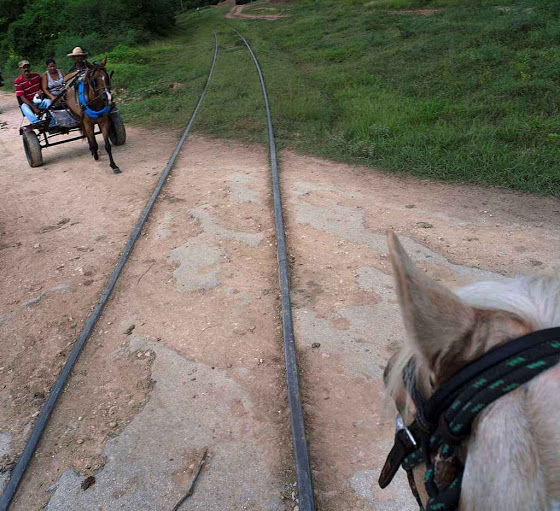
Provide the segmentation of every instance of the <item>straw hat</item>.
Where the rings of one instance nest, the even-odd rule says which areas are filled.
[[[73,49],[71,53],[67,54],[68,57],[85,56],[89,55],[88,54],[88,53],[84,51],[81,47],[78,46]]]

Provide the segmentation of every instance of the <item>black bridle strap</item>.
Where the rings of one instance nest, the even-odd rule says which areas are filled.
[[[425,415],[427,402],[420,392],[416,383],[416,363],[413,357],[403,369],[403,379],[407,390],[416,408],[416,421],[421,430],[426,432],[430,432],[432,428],[430,423],[427,420]]]
[[[529,382],[535,377],[557,364],[560,359],[560,340],[539,345],[534,349],[530,351],[531,356],[525,357],[521,355],[517,357],[512,357],[506,362],[484,373],[484,377],[470,384],[451,406],[444,415],[449,427],[451,435],[451,443],[459,441],[470,433],[470,425],[476,416],[488,405],[522,385]],[[517,361],[521,362],[512,366],[510,364]]]
[[[508,349],[506,345],[494,349],[473,363],[479,367],[484,366],[485,370],[471,371],[469,379],[464,378],[460,383],[464,386],[446,395],[447,400],[451,394],[454,399],[438,414],[439,422],[430,439],[421,439],[424,453],[429,450],[426,446],[438,451],[441,456],[448,459],[457,456],[457,447],[470,434],[472,422],[484,408],[556,365],[560,362],[560,327],[536,332],[509,342],[514,345]],[[459,503],[462,479],[462,468],[455,472],[454,480],[447,486],[438,487],[435,476],[436,464],[427,459],[427,470],[424,484],[429,497],[425,511],[452,511],[458,508]],[[404,461],[403,468],[410,471],[423,457],[416,452]],[[464,370],[457,375],[464,376]]]
[[[395,464],[400,462],[409,475],[413,468],[424,460],[427,466],[425,488],[430,497],[425,511],[450,511],[458,508],[463,470],[461,463],[456,470],[454,479],[447,487],[439,488],[436,483],[435,474],[436,467],[429,453],[436,451],[447,460],[457,456],[456,447],[469,435],[472,422],[484,408],[560,362],[560,326],[535,332],[508,342],[491,350],[461,370],[439,389],[427,402],[419,391],[415,381],[415,367],[412,361],[403,369],[403,380],[417,409],[417,418],[408,428],[407,433],[413,436],[414,442],[402,442],[402,432],[397,431],[395,443],[380,477],[380,485],[384,487],[389,484],[396,471]]]
[[[94,68],[87,71],[85,76],[87,85],[92,89],[95,95],[94,99],[89,99],[86,103],[87,106],[94,101],[103,96],[98,91],[93,74],[96,70],[102,70],[107,76],[109,83],[103,88],[103,92],[110,91],[110,76],[104,68],[102,68],[96,63],[94,63]],[[105,107],[108,104],[106,99],[107,98],[103,97]]]
[[[382,489],[389,485],[406,458],[419,447],[415,440],[420,434],[416,421],[411,426],[396,431],[395,436],[394,444],[388,455],[385,463],[378,480],[379,485]]]
[[[466,384],[470,381],[480,376],[505,360],[520,355],[524,352],[534,348],[539,345],[560,339],[560,327],[537,331],[510,341],[492,349],[457,373],[442,387],[438,389],[426,404],[424,412],[424,420],[431,424],[434,428],[437,427],[439,416],[449,408],[458,395],[463,391]]]

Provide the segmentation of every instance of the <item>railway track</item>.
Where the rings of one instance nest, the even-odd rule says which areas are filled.
[[[281,306],[282,335],[284,348],[286,382],[297,484],[297,500],[300,511],[313,511],[315,507],[311,473],[302,403],[302,397],[298,379],[297,354],[291,306],[289,266],[284,226],[275,139],[265,81],[257,58],[249,43],[242,34],[234,30],[246,47],[254,63],[262,90],[266,113],[269,147],[271,177]],[[185,130],[140,217],[98,301],[73,347],[40,412],[24,449],[15,466],[0,498],[0,510],[5,511],[9,509],[24,476],[31,462],[59,399],[70,379],[71,373],[77,361],[93,332],[107,304],[132,251],[165,184],[196,119],[211,81],[218,56],[218,37],[214,31],[214,54],[207,81]]]
[[[418,508],[401,473],[383,493],[375,484],[394,433],[392,419],[383,417],[382,367],[402,338],[402,325],[386,254],[383,230],[395,228],[418,264],[450,286],[491,276],[490,270],[530,274],[533,262],[551,270],[557,266],[558,238],[557,201],[507,194],[501,191],[414,181],[283,151],[282,156],[282,198],[288,235],[292,293],[288,288],[287,260],[273,215],[269,169],[277,167],[271,125],[267,127],[271,142],[270,160],[261,148],[192,136],[179,159],[179,146],[159,182],[160,195],[141,216],[148,221],[135,233],[139,243],[126,245],[129,259],[117,281],[110,276],[122,235],[127,238],[156,179],[153,165],[167,157],[176,141],[164,144],[133,136],[122,154],[130,168],[129,188],[115,192],[114,181],[93,170],[86,154],[67,175],[60,166],[47,164],[38,175],[18,166],[20,150],[12,150],[10,132],[22,116],[0,95],[9,128],[0,131],[0,144],[7,162],[0,177],[8,203],[0,202],[2,226],[1,262],[11,271],[0,274],[0,322],[1,352],[0,479],[5,474],[6,430],[18,452],[47,388],[56,378],[67,342],[78,338],[76,327],[100,294],[108,302],[94,327],[90,319],[80,337],[84,352],[77,360],[67,384],[59,384],[59,404],[37,417],[34,431],[8,486],[13,498],[18,480],[22,482],[10,510],[29,511],[45,507],[46,511],[106,509],[167,510],[181,502],[205,453],[209,453],[193,494],[177,509],[193,511],[256,510],[288,511],[319,508],[323,511],[411,511]],[[282,349],[295,351],[288,305],[291,294],[303,394],[288,388],[297,372],[289,353],[286,371]],[[485,212],[499,203],[500,243],[486,215],[472,216],[472,210]],[[160,156],[141,162],[130,148],[137,139]],[[297,418],[305,409],[314,487],[307,470],[303,424]],[[245,67],[253,57],[239,45],[227,57]],[[52,154],[63,161],[75,156],[58,147]],[[106,278],[114,289],[111,298],[102,289]],[[293,415],[284,406],[290,396],[295,404]],[[53,413],[42,439],[39,428]],[[106,220],[109,215],[123,222],[122,228]],[[2,510],[7,509],[9,492],[3,492]],[[102,203],[108,213],[94,215]],[[25,459],[32,460],[24,479]],[[527,261],[527,246],[536,260]],[[177,172],[169,172],[176,157]],[[85,329],[93,334],[86,344]]]

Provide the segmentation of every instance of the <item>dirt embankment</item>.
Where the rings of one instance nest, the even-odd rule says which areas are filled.
[[[271,20],[289,17],[289,14],[277,14],[277,8],[273,7],[260,7],[259,11],[271,11],[270,14],[259,12],[252,13],[251,10],[252,7],[251,4],[244,4],[242,5],[234,5],[230,10],[225,16],[227,18],[235,18],[256,19]]]

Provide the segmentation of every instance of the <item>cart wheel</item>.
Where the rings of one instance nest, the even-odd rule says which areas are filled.
[[[38,167],[43,164],[42,151],[38,137],[34,131],[27,131],[23,133],[23,143],[25,152],[28,162],[31,167]]]
[[[110,113],[110,123],[109,138],[112,144],[116,146],[123,145],[126,140],[126,132],[124,123],[118,111]]]

